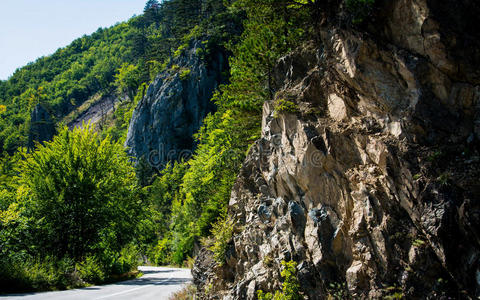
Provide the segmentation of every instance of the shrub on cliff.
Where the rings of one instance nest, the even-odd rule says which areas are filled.
[[[261,300],[301,300],[305,298],[300,294],[300,286],[299,282],[297,278],[297,272],[296,268],[297,264],[295,261],[290,261],[288,262],[282,261],[283,270],[281,271],[281,275],[284,279],[282,286],[282,291],[276,291],[275,294],[269,293],[265,293],[261,290],[257,291],[258,299]]]

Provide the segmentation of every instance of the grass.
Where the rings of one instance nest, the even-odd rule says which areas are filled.
[[[196,287],[192,284],[188,284],[181,290],[172,295],[169,299],[170,300],[190,300],[195,299]]]

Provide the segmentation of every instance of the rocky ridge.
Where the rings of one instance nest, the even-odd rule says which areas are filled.
[[[469,27],[479,8],[473,1],[441,2],[421,0],[393,0],[381,4],[377,27],[367,33],[331,25],[324,25],[319,29],[320,43],[310,43],[281,59],[275,69],[277,88],[274,100],[264,105],[261,137],[250,150],[231,194],[229,213],[235,224],[235,233],[224,265],[215,264],[209,251],[204,249],[199,253],[193,271],[201,299],[255,299],[257,290],[280,290],[280,261],[291,260],[298,262],[298,276],[305,296],[310,299],[323,299],[342,290],[354,298],[381,298],[397,292],[406,297],[436,299],[440,297],[471,298],[480,296],[480,205],[480,155],[478,149],[480,137],[479,40]],[[277,104],[287,101],[295,104],[295,111],[280,111]],[[452,9],[465,18],[451,17],[447,12]]]
[[[139,160],[144,160],[152,166],[159,169],[163,168],[167,162],[189,157],[194,146],[192,136],[200,128],[202,121],[207,114],[215,109],[214,105],[210,100],[215,89],[226,80],[224,73],[228,65],[225,54],[221,50],[211,52],[208,62],[200,56],[205,51],[201,40],[190,41],[190,47],[171,62],[167,70],[159,74],[154,81],[148,88],[144,97],[135,108],[129,126],[125,145],[128,149],[128,154]]]

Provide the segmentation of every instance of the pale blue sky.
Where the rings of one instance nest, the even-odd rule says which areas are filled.
[[[94,32],[100,27],[108,27],[118,22],[127,20],[134,15],[142,13],[146,0],[0,0],[0,79],[7,79],[18,68],[23,66],[41,56],[52,54],[58,48],[66,46],[75,39],[85,34],[90,34]]]

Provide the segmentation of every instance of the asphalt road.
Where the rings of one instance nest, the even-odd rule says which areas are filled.
[[[139,267],[139,270],[145,275],[136,279],[100,286],[94,286],[78,289],[63,291],[46,292],[36,293],[15,294],[0,296],[1,300],[8,299],[57,300],[81,300],[86,299],[91,300],[110,299],[114,300],[133,299],[140,299],[145,300],[154,299],[156,300],[163,299],[167,300],[174,292],[181,290],[183,286],[191,281],[192,277],[189,269],[182,269],[159,267]]]

